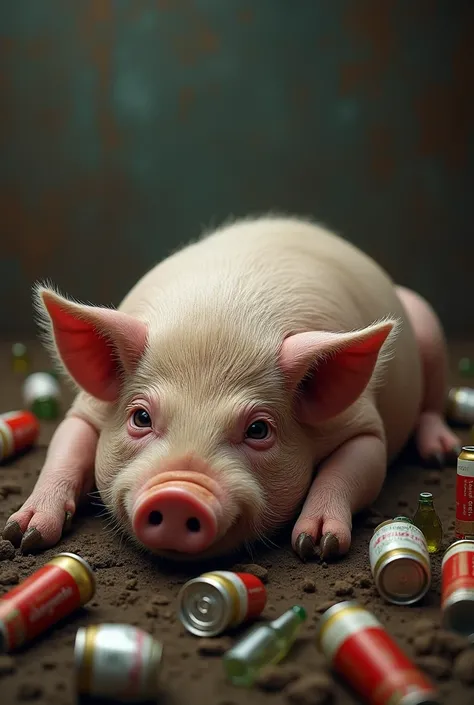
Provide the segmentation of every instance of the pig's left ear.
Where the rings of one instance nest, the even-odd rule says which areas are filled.
[[[330,419],[343,411],[353,403],[365,389],[373,373],[380,350],[395,325],[395,321],[384,321],[360,330],[348,333],[335,333],[320,331],[299,333],[288,336],[283,343],[280,354],[280,366],[290,387],[297,395],[296,401],[300,420],[310,425]]]
[[[133,372],[145,349],[148,329],[144,323],[120,311],[75,303],[42,286],[38,286],[35,291],[35,303],[52,350],[77,385],[96,398],[110,403],[117,399],[122,378],[124,374]]]

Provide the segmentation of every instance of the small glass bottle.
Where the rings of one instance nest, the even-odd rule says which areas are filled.
[[[29,358],[27,349],[25,345],[21,342],[17,342],[12,345],[12,369],[15,374],[26,374],[29,369]]]
[[[426,539],[429,553],[435,553],[441,548],[443,535],[442,525],[435,508],[432,494],[428,492],[423,492],[419,494],[418,506],[412,521],[423,533]]]
[[[264,625],[258,625],[249,632],[234,646],[224,655],[223,660],[224,669],[228,678],[234,685],[243,686],[249,686],[253,684],[261,669],[268,665],[281,661],[288,653],[303,623],[307,619],[307,614],[304,608],[300,606],[293,606],[278,618]]]

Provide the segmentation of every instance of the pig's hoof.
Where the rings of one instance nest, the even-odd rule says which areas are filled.
[[[453,433],[439,414],[434,412],[423,412],[420,416],[416,432],[416,443],[419,453],[425,464],[431,467],[443,468],[446,463],[455,464],[457,459],[459,449],[461,444],[457,435]]]
[[[19,525],[17,521],[9,521],[6,525],[2,533],[2,539],[9,541],[17,548],[20,546],[23,534]]]
[[[19,547],[23,553],[34,552],[55,545],[60,539],[62,535],[70,530],[73,513],[72,501],[67,502],[68,508],[64,508],[65,502],[52,504],[49,497],[49,503],[42,508],[40,502],[30,498],[20,510],[11,516],[3,531],[2,536],[13,543],[14,547]]]
[[[33,527],[28,529],[23,536],[23,538],[20,545],[20,549],[23,554],[34,553],[41,549],[43,541],[41,533],[37,529]]]
[[[333,560],[338,557],[340,553],[340,549],[339,540],[336,535],[329,532],[322,537],[320,544],[320,554],[322,559],[329,562]]]
[[[316,547],[314,542],[312,538],[309,534],[302,532],[297,538],[295,542],[294,549],[299,558],[304,562],[315,556],[316,552]]]

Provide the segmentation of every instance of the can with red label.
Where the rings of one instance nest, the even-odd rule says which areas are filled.
[[[343,601],[325,611],[321,618],[316,639],[319,650],[324,654],[335,670],[341,674],[368,705],[439,705],[440,701],[433,684],[411,661],[372,613],[361,606],[355,601]]]
[[[40,428],[38,420],[34,414],[27,410],[23,411],[14,411],[0,414],[0,461],[9,458],[33,445],[37,440]]]
[[[470,640],[474,641],[474,540],[461,540],[455,542],[446,550],[442,562],[442,581],[441,604],[445,626],[452,630],[467,636]]]
[[[457,539],[474,539],[474,446],[463,446],[457,461],[456,494],[456,503],[455,534]]]
[[[89,601],[95,593],[95,582],[92,570],[84,559],[72,553],[60,553],[21,583],[0,598],[0,651],[11,651],[36,637],[58,621]]]
[[[179,602],[179,619],[188,631],[198,636],[208,637],[217,636],[229,628],[235,627],[244,622],[254,619],[260,615],[265,606],[267,597],[266,588],[260,579],[251,574],[226,571],[212,571],[204,574],[187,582],[181,590],[178,598]]]

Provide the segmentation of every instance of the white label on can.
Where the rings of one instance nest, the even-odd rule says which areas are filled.
[[[422,554],[429,566],[429,553],[427,547],[426,540],[422,531],[412,524],[408,522],[397,521],[388,523],[376,530],[370,542],[369,546],[370,566],[373,574],[375,566],[382,555],[391,550],[396,549],[408,549]]]
[[[14,447],[14,437],[13,432],[11,428],[3,419],[6,415],[0,420],[0,460],[8,457],[13,453]]]
[[[28,407],[32,405],[35,400],[46,398],[51,398],[58,399],[60,395],[60,388],[58,383],[54,377],[47,373],[34,373],[27,378],[23,387],[23,394],[25,403]]]
[[[239,596],[239,601],[238,620],[239,622],[243,621],[247,613],[248,605],[248,596],[246,587],[240,578],[236,574],[229,571],[213,571],[213,575],[219,575],[233,584]]]
[[[99,626],[94,643],[94,649],[91,679],[91,694],[102,696],[118,696],[125,693],[129,696],[134,695],[139,695],[145,684],[153,641],[150,635],[132,626],[107,624]]]
[[[380,623],[372,613],[360,608],[347,608],[329,618],[327,625],[324,625],[322,629],[322,637],[320,641],[321,650],[331,662],[335,655],[347,638],[361,630],[372,627],[382,628]]]
[[[474,460],[464,459],[458,459],[457,464],[457,474],[464,477],[474,477]]]

